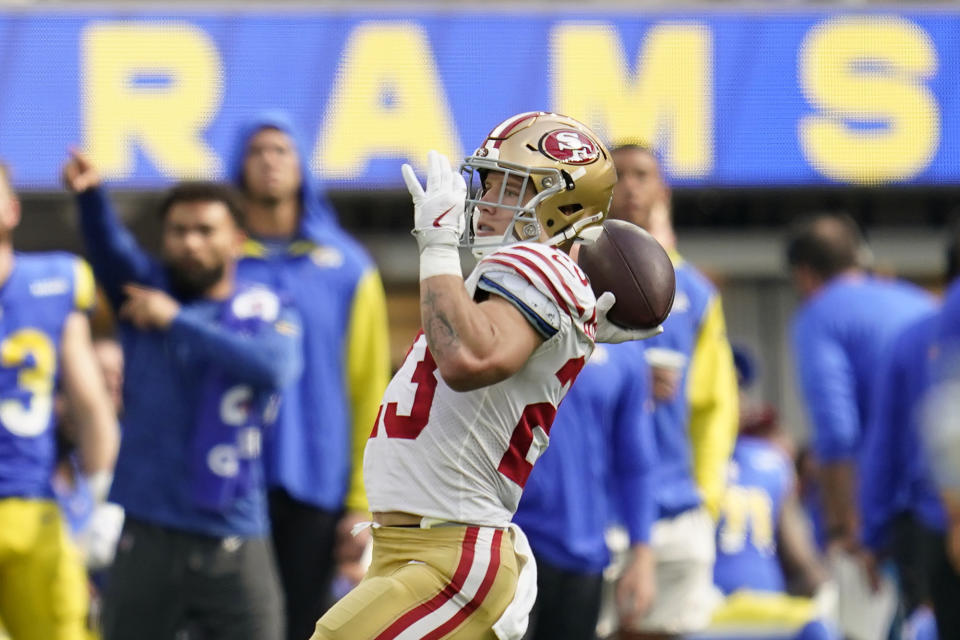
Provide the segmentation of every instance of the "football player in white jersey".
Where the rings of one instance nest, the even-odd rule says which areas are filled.
[[[595,240],[608,210],[616,174],[609,152],[589,129],[571,118],[542,111],[516,115],[497,126],[458,172],[438,152],[429,153],[426,191],[407,164],[402,173],[415,203],[415,234],[420,252],[420,304],[423,329],[387,389],[366,448],[364,464],[365,483],[373,516],[373,561],[365,580],[318,621],[313,639],[521,638],[536,591],[535,566],[522,532],[509,524],[533,464],[547,445],[556,408],[592,351],[595,340],[613,342],[646,337],[648,333],[624,330],[605,321],[614,296],[606,293],[596,300],[586,277],[568,253],[574,243]],[[468,279],[463,278],[458,247],[462,242],[482,258]]]

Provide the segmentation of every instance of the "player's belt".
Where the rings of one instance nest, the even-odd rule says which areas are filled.
[[[377,512],[373,514],[373,522],[381,526],[400,527],[419,527],[423,517],[413,514],[393,511],[391,512]]]
[[[373,514],[373,522],[381,526],[394,527],[420,528],[425,529],[449,526],[477,526],[466,523],[458,522],[437,518],[426,517],[404,512],[377,512]]]

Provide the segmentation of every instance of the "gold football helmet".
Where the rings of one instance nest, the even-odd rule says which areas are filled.
[[[468,194],[465,208],[468,220],[462,244],[481,256],[496,248],[520,241],[537,240],[543,231],[547,237],[546,244],[555,245],[571,240],[591,242],[598,236],[610,206],[613,188],[617,180],[616,171],[609,151],[589,128],[570,117],[546,112],[527,112],[508,118],[491,131],[482,145],[460,167],[468,186]],[[513,222],[502,235],[485,235],[478,232],[479,206],[489,206],[514,211]],[[510,176],[517,176],[512,181],[522,195],[530,185],[536,194],[525,203],[508,204],[503,195]],[[499,195],[485,194],[484,185],[489,172],[504,173]]]

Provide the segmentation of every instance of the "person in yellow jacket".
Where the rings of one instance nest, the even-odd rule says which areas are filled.
[[[714,286],[677,252],[670,210],[670,188],[666,185],[654,152],[639,144],[624,144],[611,151],[618,173],[610,217],[631,222],[649,231],[671,255],[676,273],[676,294],[672,312],[663,325],[665,332],[647,341],[646,357],[651,373],[655,403],[654,420],[658,453],[654,482],[658,514],[652,533],[656,594],[652,607],[634,628],[621,631],[621,637],[633,639],[670,637],[704,629],[711,619],[710,595],[713,579],[715,521],[725,485],[727,467],[737,434],[738,414],[738,393],[733,357],[727,336],[720,296]]]

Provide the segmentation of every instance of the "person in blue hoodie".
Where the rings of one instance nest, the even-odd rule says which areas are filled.
[[[339,226],[319,184],[308,169],[308,157],[289,119],[280,112],[265,112],[245,125],[239,133],[231,177],[247,199],[246,225],[250,234],[237,273],[245,279],[263,283],[289,296],[304,320],[303,375],[285,391],[276,428],[264,444],[273,539],[286,603],[288,640],[302,640],[312,633],[316,622],[332,602],[331,585],[337,563],[359,559],[370,533],[351,536],[352,525],[369,518],[362,476],[362,455],[390,375],[385,293],[376,267],[363,247]]]
[[[537,563],[537,598],[525,638],[532,639],[595,639],[604,581],[604,571],[611,559],[604,533],[611,521],[623,522],[630,541],[630,550],[617,588],[622,612],[641,617],[654,595],[654,558],[649,542],[656,509],[651,481],[656,455],[652,418],[652,400],[648,371],[634,365],[643,358],[643,346],[635,342],[618,345],[598,345],[559,408],[551,434],[550,444],[531,473],[513,519],[527,535]]]
[[[300,321],[295,311],[269,288],[236,279],[236,262],[242,246],[241,209],[231,188],[211,183],[183,183],[169,190],[159,209],[162,220],[162,261],[147,255],[117,219],[90,161],[75,151],[63,170],[65,184],[77,195],[81,230],[93,268],[120,320],[120,334],[127,366],[124,384],[124,430],[110,499],[125,509],[126,518],[104,599],[103,640],[168,640],[184,630],[208,638],[229,640],[278,640],[282,637],[283,613],[278,580],[268,533],[265,481],[260,457],[261,439],[277,412],[277,392],[298,377],[301,367]]]
[[[837,575],[846,575],[843,567],[853,564],[860,549],[862,515],[858,507],[858,459],[873,419],[871,399],[882,355],[899,331],[933,309],[935,299],[920,288],[902,281],[874,276],[864,267],[865,244],[857,226],[849,216],[824,214],[800,221],[790,234],[785,253],[794,285],[803,300],[793,319],[792,336],[795,365],[803,400],[812,428],[812,440],[819,467],[824,533],[830,561]],[[886,613],[869,614],[859,600],[846,598],[860,589],[854,584],[839,580],[840,622],[845,631],[875,625]],[[874,611],[886,610],[881,598],[872,598]]]

